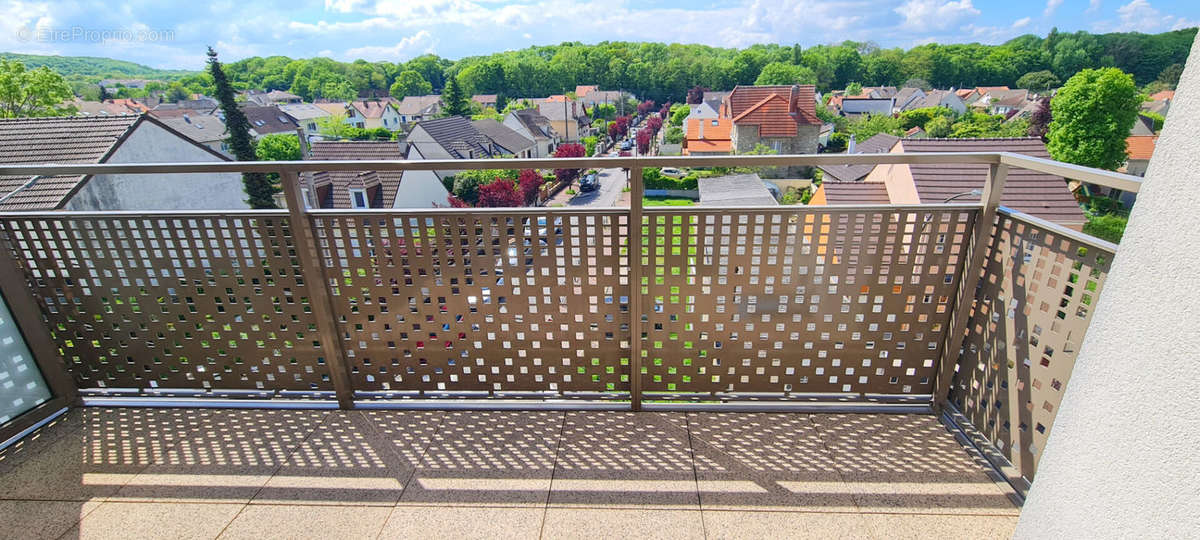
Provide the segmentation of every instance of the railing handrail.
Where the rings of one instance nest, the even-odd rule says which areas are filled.
[[[449,170],[595,168],[636,168],[673,166],[696,167],[731,166],[759,167],[792,166],[910,164],[1003,164],[1056,175],[1131,192],[1139,191],[1141,179],[1135,176],[1006,152],[932,152],[924,153],[752,155],[710,156],[677,156],[508,159],[428,160],[360,160],[158,163],[50,164],[0,165],[0,175],[28,176],[39,175],[45,176],[123,174],[283,172]]]
[[[1052,232],[1057,235],[1115,254],[1118,249],[1118,245],[1099,238],[1023,212],[1004,206],[999,206],[998,212],[1015,220],[1035,226],[1044,231]]]

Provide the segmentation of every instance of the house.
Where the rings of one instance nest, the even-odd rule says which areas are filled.
[[[762,178],[755,174],[740,174],[717,177],[698,178],[699,205],[704,206],[737,207],[777,206],[778,202]]]
[[[471,96],[471,100],[482,108],[496,108],[498,100],[497,94],[479,94]]]
[[[592,89],[583,96],[577,96],[577,101],[589,108],[593,107],[599,104],[606,104],[618,107],[619,105],[628,94],[624,94],[619,91],[609,91]]]
[[[894,104],[893,113],[911,109],[910,104],[916,101],[924,100],[926,93],[919,88],[906,87],[900,89],[894,98]]]
[[[195,162],[225,162],[229,158],[188,138],[152,116],[142,114],[0,119],[0,163],[15,164],[49,163],[68,164]],[[129,174],[73,175],[49,177],[0,176],[0,210],[219,210],[248,208],[241,173],[188,173],[184,174]]]
[[[910,101],[903,107],[899,110],[905,111],[909,110],[933,107],[943,107],[953,110],[957,115],[966,112],[967,108],[966,104],[960,99],[956,93],[946,90],[932,90],[928,92],[922,92],[923,96]]]
[[[307,206],[322,208],[432,208],[446,205],[449,193],[431,171],[326,171],[301,174],[302,192]],[[405,154],[398,143],[391,141],[314,141],[307,160],[394,160],[405,159]]]
[[[924,129],[920,126],[914,126],[905,132],[903,138],[928,138],[928,135]]]
[[[974,102],[971,106],[985,109],[989,114],[998,115],[1006,115],[1011,111],[1019,110],[1029,102],[1029,91],[1025,89],[1009,90],[1005,88],[992,90],[984,94],[981,98]]]
[[[966,88],[962,89],[954,90],[955,94],[968,106],[981,96],[976,92],[974,88]]]
[[[527,137],[491,118],[484,118],[470,123],[481,134],[489,139],[500,154],[521,158],[532,158],[535,150],[535,141]]]
[[[534,141],[535,145],[531,157],[540,158],[552,155],[556,146],[560,140],[550,121],[539,113],[536,109],[520,109],[512,111],[504,117],[502,124],[523,136]]]
[[[162,123],[191,140],[223,155],[232,158],[227,142],[229,135],[226,131],[226,126],[219,116],[212,114],[183,114],[179,116],[171,116],[164,118],[158,118]]]
[[[708,119],[715,119],[719,117],[720,106],[719,102],[715,104],[705,101],[698,104],[689,104],[690,111],[682,126],[685,136],[688,132],[689,126],[694,125],[693,120]]]
[[[1172,99],[1167,99],[1153,100],[1145,102],[1141,104],[1141,110],[1144,112],[1151,112],[1156,113],[1165,117],[1169,111]],[[1162,92],[1154,94],[1157,95],[1162,94]]]
[[[1175,91],[1173,90],[1162,90],[1148,96],[1150,101],[1168,101],[1174,99]]]
[[[855,182],[860,181],[864,178],[873,170],[874,166],[869,164],[855,165],[840,164],[836,165],[827,165],[819,167],[823,173],[824,178],[834,181],[849,182]],[[879,133],[861,142],[851,140],[852,145],[847,148],[847,154],[868,154],[889,152],[901,138],[885,133]]]
[[[747,153],[761,143],[779,154],[809,154],[817,152],[819,133],[823,123],[816,115],[815,87],[811,85],[773,86],[742,86],[738,85],[726,97],[722,106],[722,117],[732,119],[731,143],[734,153]],[[801,167],[787,167],[784,173],[790,175],[800,175],[808,169]]]
[[[874,87],[863,87],[860,96],[879,99],[888,98],[894,98],[898,93],[898,89],[893,86],[876,86]]]
[[[400,118],[401,123],[406,125],[433,118],[440,112],[442,107],[441,96],[437,95],[426,95],[422,96],[406,96],[394,107]]]
[[[295,120],[282,112],[277,106],[245,106],[241,108],[250,125],[252,135],[258,139],[270,134],[285,133],[296,135],[296,131],[299,126]]]
[[[685,124],[689,134],[685,136],[681,150],[683,155],[728,155],[732,149],[731,132],[732,120],[728,118],[693,118],[689,117]]]
[[[330,117],[340,115],[345,117],[343,123],[360,129],[365,128],[365,120],[356,108],[345,102],[315,102],[313,105],[327,112]]]
[[[1131,135],[1126,139],[1127,147],[1127,155],[1128,159],[1122,172],[1140,177],[1144,177],[1150,160],[1155,149],[1158,137],[1157,135]]]
[[[500,157],[504,152],[492,140],[478,131],[471,122],[463,117],[456,116],[422,121],[413,126],[406,139],[406,160],[441,160],[478,159]],[[411,170],[404,173],[404,182],[428,186],[422,193],[437,194],[432,186],[443,187],[438,204],[445,205],[448,197],[443,182],[448,177],[458,173],[458,170]]]
[[[576,99],[581,99],[585,97],[590,93],[598,90],[598,85],[577,85],[574,92]]]
[[[957,202],[978,202],[980,197],[971,194],[973,190],[982,189],[989,167],[984,164],[942,164],[896,164],[876,165],[858,184],[882,184],[890,204],[936,204],[952,199]],[[1087,220],[1063,177],[1020,168],[1011,168],[1008,172],[1007,181],[1000,204],[1018,211],[1080,231]],[[948,152],[1010,152],[1048,159],[1049,155],[1042,140],[1035,137],[993,139],[900,139],[890,148],[891,153]],[[880,189],[848,187],[846,182],[824,182],[812,199],[830,204],[858,204],[842,202],[868,196],[878,198]]]
[[[394,131],[401,130],[401,117],[395,108],[397,101],[389,97],[352,101],[350,104],[363,119],[365,129],[371,129],[382,128]]]
[[[857,117],[871,114],[889,116],[893,113],[894,99],[890,98],[850,97],[843,97],[841,101],[841,115],[849,117]]]
[[[145,88],[146,84],[152,81],[141,79],[103,79],[98,82],[98,85],[107,89],[121,87],[139,89]]]
[[[77,100],[69,104],[76,106],[77,114],[87,116],[96,115],[119,115],[138,114],[146,112],[150,110],[150,108],[134,99],[111,99],[103,101],[89,101]]]
[[[844,205],[885,205],[890,203],[887,187],[884,183],[868,183],[857,181],[843,181],[825,180],[813,195],[809,202],[809,206]]]
[[[1035,99],[1027,102],[1018,110],[1006,119],[1005,122],[1013,122],[1024,119],[1029,119],[1041,108],[1041,100]]]
[[[547,99],[538,102],[538,109],[541,115],[548,119],[556,132],[560,135],[562,141],[569,142],[578,142],[582,137],[587,135],[592,119],[586,114],[584,105],[576,101],[562,101],[558,102]]]
[[[1148,136],[1157,134],[1154,128],[1154,120],[1146,116],[1139,114],[1135,120],[1131,129],[1130,135],[1135,136]]]
[[[285,114],[293,119],[301,129],[307,139],[310,141],[316,136],[320,136],[320,128],[319,121],[324,118],[329,118],[333,116],[327,109],[308,103],[298,103],[296,104],[288,104],[278,105],[278,108]]]

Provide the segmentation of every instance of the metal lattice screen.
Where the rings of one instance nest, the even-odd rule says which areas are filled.
[[[1002,212],[997,218],[960,361],[952,385],[951,400],[982,434],[1012,462],[1025,478],[1032,480],[1073,366],[1114,255],[1112,246],[1098,241],[1082,242],[1083,235],[1055,231],[1053,226]]]

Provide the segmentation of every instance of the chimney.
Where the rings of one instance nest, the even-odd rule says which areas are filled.
[[[855,153],[856,146],[855,135],[851,134],[849,138],[846,154],[851,154]]]
[[[700,119],[698,122],[699,126],[698,139],[703,139],[704,137],[704,128],[706,121],[706,119]]]
[[[789,103],[789,113],[794,115],[797,111],[797,104],[799,97],[799,92],[800,90],[799,85],[793,85],[791,88]]]
[[[309,143],[307,138],[301,126],[296,128],[296,133],[298,137],[301,152],[302,160],[309,155]]]

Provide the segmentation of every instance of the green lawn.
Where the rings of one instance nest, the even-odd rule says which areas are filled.
[[[654,196],[656,197],[645,197],[643,203],[644,206],[688,206],[697,205],[695,200],[684,198],[662,197]]]

